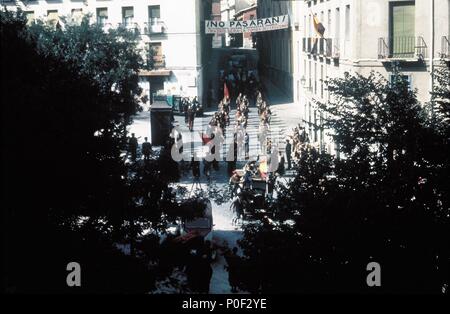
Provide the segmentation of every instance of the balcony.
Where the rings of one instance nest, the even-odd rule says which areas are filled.
[[[332,58],[336,59],[340,57],[339,43],[339,39],[325,38],[303,38],[303,51],[309,54],[318,55],[323,56],[327,58]]]
[[[146,35],[155,34],[163,34],[165,33],[167,28],[164,22],[160,20],[153,20],[147,23],[144,23],[144,32]]]
[[[306,51],[307,53],[311,53],[313,44],[312,42],[313,38],[306,38]]]
[[[339,38],[333,38],[335,39],[329,38],[327,39],[326,40],[326,57],[335,59],[339,59],[340,57],[340,42]]]
[[[164,69],[166,67],[165,56],[166,55],[157,55],[153,56],[153,68],[156,69]]]
[[[450,59],[450,36],[443,36],[442,39],[441,44],[441,48],[440,57],[443,59]]]
[[[319,38],[317,43],[318,47],[318,51],[317,51],[319,55],[323,56],[325,51],[325,38]]]
[[[138,33],[140,32],[140,28],[138,23],[130,22],[127,22],[123,23],[119,23],[118,26],[120,28],[124,28],[128,30],[137,32]]]
[[[426,57],[427,47],[425,42],[422,37],[390,37],[388,38],[379,38],[378,45],[378,59],[402,59],[406,60],[410,59],[415,60],[422,60]]]

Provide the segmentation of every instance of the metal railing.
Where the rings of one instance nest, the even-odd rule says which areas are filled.
[[[132,22],[127,22],[123,23],[118,23],[118,27],[123,28],[125,28],[129,30],[133,30],[139,32],[140,32],[140,27],[138,23]]]
[[[317,46],[318,44],[318,49],[317,53],[320,55],[324,55],[325,53],[325,38],[319,38],[318,41]]]
[[[440,52],[441,58],[447,59],[450,58],[450,36],[443,36],[441,42],[441,54]]]
[[[156,69],[161,69],[166,67],[165,56],[166,55],[154,55],[153,58],[153,68]]]
[[[426,57],[427,47],[423,37],[390,37],[388,38],[379,38],[378,45],[378,58],[381,59],[393,58],[394,59],[409,59],[414,58],[422,59]]]
[[[326,38],[325,41],[325,55],[327,58],[331,58],[338,59],[340,56],[339,39],[337,38],[331,39],[333,38]]]
[[[160,34],[165,33],[166,29],[166,26],[164,22],[160,20],[152,20],[152,21],[144,23],[144,33],[147,34]]]
[[[114,24],[101,20],[97,20],[97,24],[101,26],[105,30],[115,28],[115,26],[133,31],[141,35],[160,34],[165,33],[167,29],[164,22],[160,21],[156,23],[152,22],[146,22],[141,25],[135,22],[125,23],[120,23]]]
[[[302,40],[302,51],[311,54],[324,56],[328,58],[339,58],[340,56],[339,43],[339,39],[325,38],[320,38],[304,37]]]

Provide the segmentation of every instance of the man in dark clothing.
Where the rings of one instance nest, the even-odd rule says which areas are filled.
[[[195,157],[192,157],[191,164],[192,172],[194,181],[199,181],[200,179],[200,162],[197,160],[195,160]]]
[[[133,134],[132,132],[131,137],[129,140],[129,148],[131,156],[131,158],[134,162],[136,160],[137,154],[138,142],[137,137],[136,139],[134,132]]]
[[[210,175],[212,162],[207,160],[206,157],[203,161],[203,172],[209,182],[210,179]]]
[[[209,292],[210,282],[213,272],[210,262],[210,258],[206,255],[208,254],[202,254],[199,260],[199,280],[199,292],[201,293],[208,294]]]
[[[279,164],[278,166],[277,173],[282,176],[285,174],[285,159],[284,155],[280,153],[279,160]]]
[[[194,106],[190,106],[188,110],[188,119],[189,129],[192,133],[194,126],[194,122],[196,113],[195,108]]]
[[[289,140],[286,140],[286,148],[285,146],[286,155],[288,166],[287,170],[288,169],[289,171],[291,168],[291,152],[292,148],[291,144]]]
[[[226,266],[225,266],[228,272],[229,284],[230,284],[232,293],[236,293],[239,282],[240,257],[237,254],[238,249],[235,246],[232,251],[225,254],[225,258],[228,265]]]
[[[144,160],[149,160],[152,151],[152,147],[151,143],[148,142],[148,138],[147,137],[143,138],[145,139],[144,143],[142,145],[142,153],[144,157]]]
[[[275,185],[276,179],[276,177],[273,172],[270,172],[267,178],[267,181],[268,195],[271,199],[272,198]]]
[[[183,97],[182,101],[183,105],[183,109],[185,117],[185,123],[188,124],[189,118],[188,110],[189,106],[188,102],[185,97],[184,99]]]

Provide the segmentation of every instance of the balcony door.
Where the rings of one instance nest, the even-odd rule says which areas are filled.
[[[405,58],[414,57],[416,41],[415,36],[415,5],[414,1],[404,1],[400,2],[395,2],[391,3],[390,12],[390,52],[393,57]]]
[[[154,5],[156,6],[149,6],[149,21],[151,25],[157,25],[159,21],[160,17],[160,6],[158,5]]]

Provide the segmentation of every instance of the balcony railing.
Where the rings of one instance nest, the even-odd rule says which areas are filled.
[[[148,35],[151,34],[162,34],[166,32],[166,26],[164,22],[160,20],[153,20],[147,23],[144,23],[144,33]]]
[[[330,58],[338,59],[340,57],[339,48],[339,38],[326,38],[325,41],[325,57]]]
[[[441,46],[441,58],[448,59],[450,59],[450,36],[444,36],[442,37]]]
[[[325,49],[325,38],[319,38],[317,43],[318,47],[318,54],[320,55],[324,55]]]
[[[124,23],[119,23],[118,26],[122,28],[125,28],[129,30],[133,30],[139,32],[140,30],[139,24],[134,22],[126,22]]]
[[[303,38],[303,51],[310,54],[319,55],[324,56],[328,58],[339,58],[340,56],[339,43],[339,39],[325,38]]]
[[[425,42],[422,37],[392,37],[388,38],[379,38],[378,47],[378,59],[386,59],[390,58],[395,59],[423,59],[426,57],[427,47]]]
[[[153,56],[153,68],[156,69],[161,69],[166,67],[165,56],[166,55],[157,55]]]

